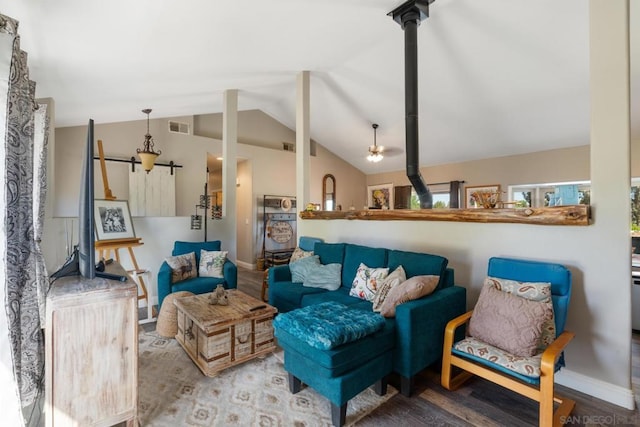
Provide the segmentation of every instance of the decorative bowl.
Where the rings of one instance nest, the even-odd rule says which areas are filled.
[[[495,208],[501,201],[501,191],[474,191],[471,195],[474,200],[478,206],[487,209],[491,209]]]

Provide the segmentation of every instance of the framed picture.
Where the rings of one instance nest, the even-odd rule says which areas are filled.
[[[394,204],[393,197],[393,183],[383,184],[377,185],[367,186],[367,200],[369,209],[381,209],[385,210],[389,209],[393,209]]]
[[[136,237],[134,230],[127,200],[94,200],[94,219],[97,241],[108,240],[132,239]]]
[[[500,195],[500,185],[484,185],[480,186],[469,186],[465,187],[465,201],[467,209],[474,208],[485,208],[496,207],[497,202],[501,200]],[[481,201],[483,200],[487,203],[493,205],[484,206]],[[478,197],[473,197],[475,192]]]

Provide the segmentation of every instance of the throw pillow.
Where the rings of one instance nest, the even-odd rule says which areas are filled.
[[[373,305],[372,310],[375,312],[380,312],[381,307],[389,292],[392,288],[407,280],[406,279],[406,274],[404,268],[400,265],[391,273],[383,280],[378,289],[373,300]]]
[[[289,264],[290,269],[292,278],[292,282],[297,283],[303,283],[307,276],[309,271],[312,267],[314,265],[320,264],[319,256],[315,255],[309,257],[303,258],[299,260]]]
[[[370,268],[361,262],[355,275],[349,295],[368,301],[373,301],[380,282],[388,276],[389,270],[388,268]]]
[[[380,309],[380,313],[385,317],[395,317],[396,307],[401,304],[408,301],[417,299],[430,294],[435,290],[440,280],[440,276],[432,275],[423,275],[421,276],[415,276],[391,288],[384,300]]]
[[[290,258],[289,263],[291,263],[307,257],[312,256],[314,255],[313,251],[305,251],[300,248],[301,247],[296,247],[293,252]]]
[[[197,270],[195,252],[191,252],[187,254],[168,257],[165,260],[172,270],[171,282],[175,283],[192,278],[197,277]]]
[[[525,298],[530,300],[544,302],[551,302],[551,284],[548,282],[521,282],[513,280],[488,276],[485,280],[485,285],[489,284],[499,290]],[[543,324],[543,330],[538,347],[543,350],[554,341],[556,337],[555,319],[553,315],[550,319]]]
[[[551,284],[548,282],[522,282],[513,280],[488,276],[485,280],[484,285],[490,284],[497,289],[506,292],[531,300],[536,301],[548,302],[551,301]]]
[[[542,332],[543,323],[551,318],[553,314],[552,302],[543,302],[530,300],[510,293],[501,291],[490,285],[485,285],[482,289],[477,303],[473,311],[469,325],[469,331],[470,335],[485,342],[515,355],[525,357],[531,357],[539,352],[538,345]]]
[[[199,276],[204,277],[210,277],[223,278],[223,266],[227,258],[228,251],[211,251],[201,250],[199,269]]]
[[[341,287],[341,273],[342,265],[338,263],[333,263],[331,264],[311,264],[311,265],[303,282],[303,286],[321,288],[334,291]]]

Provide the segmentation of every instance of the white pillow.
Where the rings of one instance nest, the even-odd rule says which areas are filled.
[[[199,269],[199,277],[210,277],[223,278],[223,266],[227,257],[228,251],[207,251],[201,249]]]
[[[388,268],[368,268],[365,264],[361,263],[355,275],[349,295],[368,301],[373,301],[378,288],[382,281],[384,279],[388,276],[389,270]]]

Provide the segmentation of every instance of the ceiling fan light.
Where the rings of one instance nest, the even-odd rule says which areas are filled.
[[[376,135],[376,131],[379,125],[374,123],[372,126],[374,130],[374,144],[371,146],[369,146],[369,153],[367,156],[367,161],[375,163],[379,162],[385,157],[382,155],[383,147],[377,146]]]
[[[376,163],[381,161],[384,157],[382,154],[378,153],[370,153],[367,157],[367,159],[368,161]]]

